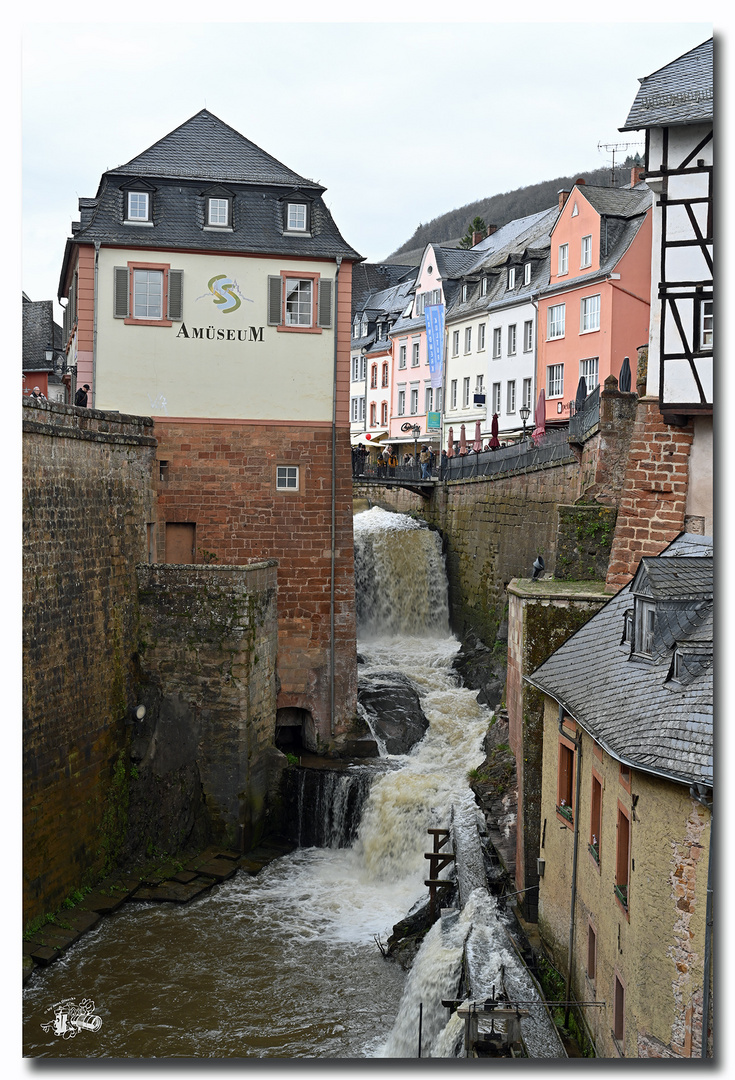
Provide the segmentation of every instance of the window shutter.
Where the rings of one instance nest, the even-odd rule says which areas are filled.
[[[280,276],[268,276],[268,325],[280,325],[282,321],[282,280]]]
[[[129,314],[129,300],[128,277],[128,271],[127,267],[114,267],[114,308],[113,313],[115,318],[126,318]]]
[[[183,271],[171,269],[168,274],[168,319],[179,321],[183,318]]]
[[[317,324],[319,327],[328,328],[332,326],[332,291],[333,281],[320,278],[318,284],[318,307]]]

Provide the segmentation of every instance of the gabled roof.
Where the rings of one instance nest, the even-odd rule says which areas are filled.
[[[54,370],[54,364],[46,362],[45,352],[48,346],[59,352],[61,340],[61,328],[53,321],[53,304],[52,300],[32,302],[24,294],[22,306],[22,371],[41,371],[50,372]]]
[[[645,213],[652,201],[651,191],[644,184],[633,188],[615,188],[594,186],[586,184],[576,188],[600,215],[629,219]]]
[[[312,189],[320,193],[325,190],[322,186],[295,173],[205,108],[131,160],[111,172],[146,177],[184,177],[222,182],[232,181]]]
[[[643,128],[711,122],[713,118],[713,38],[700,45],[646,77],[639,80],[641,85],[622,131],[638,130]]]
[[[646,558],[646,569],[656,563],[660,590],[668,578],[676,595],[677,579],[691,584],[697,576],[710,592],[678,613],[666,604],[663,632],[667,644],[649,661],[631,658],[631,645],[623,641],[624,615],[635,603],[629,583],[527,678],[531,684],[555,699],[584,729],[614,757],[632,767],[680,782],[712,784],[713,706],[712,639],[707,637],[711,621],[712,538],[682,534],[657,558]],[[699,668],[685,684],[672,681],[670,675],[674,643],[686,643],[691,639],[702,653]]]
[[[631,583],[631,592],[636,595],[644,595],[656,600],[681,601],[695,601],[712,598],[712,567],[695,557],[679,557],[674,560],[663,560],[658,557],[643,557]]]

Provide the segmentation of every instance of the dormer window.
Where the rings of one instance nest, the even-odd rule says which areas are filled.
[[[636,599],[635,608],[635,652],[640,655],[647,656],[653,656],[655,623],[655,607],[652,602]]]
[[[510,267],[508,271],[508,284],[507,286],[509,290],[514,289],[515,287],[516,271],[514,267]]]
[[[633,628],[633,610],[631,609],[624,613],[624,620],[623,643],[633,644],[634,639]]]
[[[230,200],[226,198],[207,198],[207,225],[215,227],[228,227],[230,224]]]
[[[488,278],[483,276],[481,283],[481,296],[486,296],[488,291]]]
[[[466,304],[468,297],[468,285],[463,283],[462,288],[462,302]]]
[[[524,286],[530,285],[531,280],[531,263],[529,262],[524,265]]]
[[[151,212],[152,206],[151,195],[149,191],[137,190],[130,190],[125,193],[125,222],[131,224],[152,224],[152,217]]]
[[[301,232],[306,232],[308,227],[308,208],[306,203],[287,203],[287,227],[288,231]]]
[[[677,681],[681,681],[683,668],[682,659],[682,654],[677,647],[674,652],[672,665],[671,678]]]

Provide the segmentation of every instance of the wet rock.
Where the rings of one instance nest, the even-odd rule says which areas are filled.
[[[496,642],[500,647],[491,649],[474,634],[471,630],[463,640],[459,652],[453,660],[453,668],[458,674],[467,688],[479,690],[477,698],[478,703],[494,708],[502,701],[506,677],[506,649],[503,642]]]
[[[368,715],[376,733],[385,743],[388,754],[405,754],[422,739],[430,724],[421,707],[417,690],[411,680],[400,672],[380,673],[361,677],[358,692],[358,700]]]
[[[385,951],[386,957],[396,961],[405,970],[409,970],[427,933],[443,908],[451,905],[451,901],[456,895],[456,888],[453,882],[448,882],[446,886],[437,890],[436,915],[432,918],[430,905],[428,898],[417,910],[395,924],[386,944]]]

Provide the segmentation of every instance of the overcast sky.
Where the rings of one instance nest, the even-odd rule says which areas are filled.
[[[608,163],[611,155],[598,151],[598,143],[625,143],[639,136],[620,132],[637,90],[638,80],[711,36],[712,23],[477,23],[460,23],[180,23],[137,25],[109,23],[35,23],[22,29],[23,249],[22,288],[33,300],[56,297],[65,240],[78,216],[77,198],[94,196],[103,170],[125,163],[204,107],[294,170],[327,186],[326,201],[345,239],[370,261],[379,261],[410,237],[418,224],[478,198]]]

